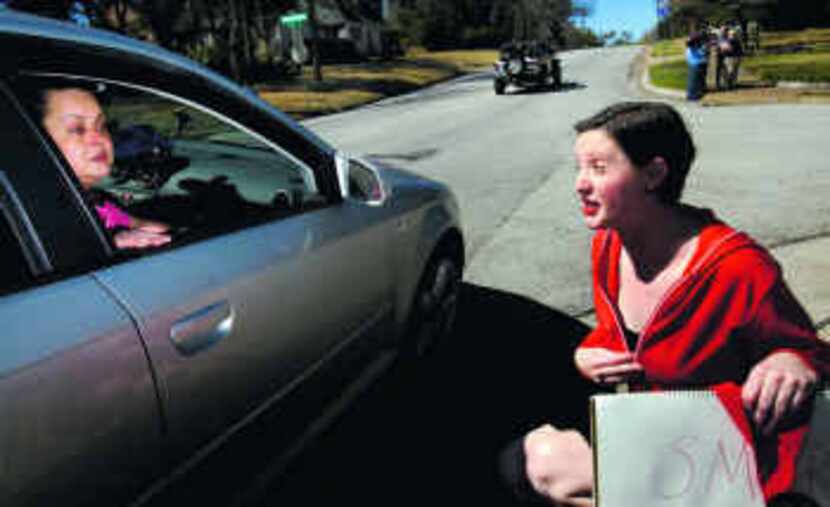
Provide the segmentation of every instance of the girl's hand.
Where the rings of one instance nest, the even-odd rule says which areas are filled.
[[[779,351],[770,354],[752,368],[742,389],[742,400],[745,408],[751,412],[753,422],[767,435],[771,434],[779,423],[789,415],[796,411],[808,400],[814,389],[818,380],[818,376],[814,369],[807,364],[795,352]]]
[[[582,375],[600,384],[614,384],[631,380],[642,375],[644,367],[635,361],[633,353],[629,352],[620,352],[602,348],[577,348],[575,355],[576,365]]]

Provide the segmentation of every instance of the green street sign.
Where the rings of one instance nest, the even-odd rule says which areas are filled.
[[[307,13],[303,12],[304,13],[298,13],[285,15],[280,17],[280,23],[286,25],[296,25],[301,24],[307,21],[308,17]]]

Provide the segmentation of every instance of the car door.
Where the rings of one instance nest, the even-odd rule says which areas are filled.
[[[171,151],[160,160],[144,157],[148,163],[173,164],[166,182],[143,180],[138,173],[122,175],[127,180],[111,182],[108,191],[132,199],[131,212],[147,214],[181,232],[168,247],[117,263],[96,276],[133,313],[157,372],[172,459],[191,467],[195,453],[210,450],[255,414],[279,404],[289,394],[302,393],[309,380],[351,350],[361,350],[359,360],[344,362],[355,378],[368,366],[391,324],[393,298],[386,209],[341,200],[338,195],[321,191],[320,172],[334,169],[330,154],[322,152],[317,157],[332,164],[332,169],[308,167],[301,156],[188,97],[175,96],[160,90],[110,83],[108,115],[115,124],[116,154],[122,131],[140,126],[149,139],[160,139]],[[306,401],[321,400],[321,392],[308,393]],[[245,107],[245,97],[237,97],[240,109]],[[332,392],[345,387],[339,379]],[[135,158],[136,149],[121,155]]]
[[[146,352],[128,312],[90,272],[107,257],[107,249],[84,207],[47,152],[41,138],[23,116],[0,79],[0,255],[4,265],[0,279],[0,320],[3,324],[0,342],[0,465],[0,505],[88,505],[94,503],[112,504],[133,498],[151,478],[158,475],[161,458],[161,420],[156,389]]]

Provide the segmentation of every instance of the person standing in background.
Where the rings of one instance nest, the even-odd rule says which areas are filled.
[[[708,56],[708,51],[707,38],[704,33],[698,31],[691,33],[687,41],[686,58],[688,66],[687,100],[692,101],[700,100],[705,92],[705,86],[707,70]]]

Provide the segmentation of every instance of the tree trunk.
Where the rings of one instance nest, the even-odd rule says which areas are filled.
[[[254,0],[254,9],[255,23],[252,25],[256,27],[258,37],[260,38],[265,48],[267,64],[269,66],[273,65],[274,61],[274,56],[272,40],[273,38],[273,31],[266,26],[264,13],[261,0]]]
[[[309,0],[308,3],[309,10],[308,15],[309,26],[311,34],[311,44],[313,71],[313,77],[316,82],[321,82],[323,79],[319,55],[318,31],[316,15],[316,0]]]
[[[241,0],[239,7],[240,27],[242,39],[242,49],[243,63],[242,76],[244,82],[249,82],[253,65],[253,60],[250,32],[251,29],[248,2]]]
[[[228,10],[229,20],[228,43],[228,54],[230,70],[232,76],[237,82],[241,82],[241,76],[238,59],[237,51],[238,47],[237,40],[237,35],[239,22],[237,8],[237,0],[229,0],[228,2],[229,12]]]

